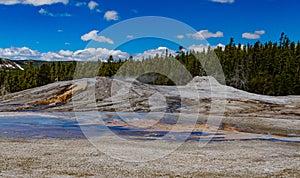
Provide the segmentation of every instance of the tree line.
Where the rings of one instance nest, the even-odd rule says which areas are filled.
[[[168,51],[162,56],[149,57],[141,60],[134,60],[132,56],[126,60],[114,60],[112,56],[105,62],[74,62],[47,62],[37,67],[30,64],[26,67],[24,71],[18,70],[0,70],[0,85],[2,94],[15,92],[56,82],[87,77],[102,76],[125,76],[130,77],[135,76],[139,79],[148,83],[166,85],[185,84],[195,76],[214,75],[206,70],[207,65],[211,68],[215,65],[212,59],[217,57],[222,67],[225,77],[226,85],[232,86],[236,88],[255,93],[269,95],[300,95],[300,42],[292,42],[283,32],[278,42],[270,42],[262,43],[258,41],[253,45],[248,44],[246,45],[236,44],[232,38],[225,48],[218,47],[215,49],[209,48],[200,52],[188,51],[190,52],[184,52],[181,46],[176,56],[168,55]],[[164,73],[159,73],[158,68],[164,69]],[[146,74],[149,80],[144,80]],[[145,74],[148,70],[153,72]],[[182,65],[186,69],[181,69]]]

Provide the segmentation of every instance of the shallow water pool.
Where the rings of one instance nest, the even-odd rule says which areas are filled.
[[[186,118],[186,122],[181,123],[177,119],[176,115],[169,114],[158,120],[154,119],[160,116],[159,114],[146,117],[147,113],[139,113],[139,115],[133,115],[130,113],[110,113],[106,112],[98,113],[61,113],[57,112],[53,113],[18,112],[14,113],[0,113],[0,137],[13,138],[33,139],[44,138],[93,138],[105,136],[111,134],[127,139],[148,141],[161,139],[175,141],[221,141],[244,140],[263,140],[285,142],[300,142],[300,137],[282,137],[269,135],[248,133],[238,132],[230,133],[220,130],[216,133],[210,132],[194,131],[188,132],[184,130],[172,132],[168,129],[164,130],[160,129],[168,126],[173,127],[178,121],[180,125],[189,124],[193,124],[190,118]],[[76,119],[76,115],[85,119]],[[146,127],[138,127],[142,124],[146,124]]]

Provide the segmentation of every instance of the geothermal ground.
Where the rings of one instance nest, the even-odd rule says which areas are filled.
[[[185,86],[156,86],[144,84],[134,80],[113,80],[109,78],[84,79],[73,81],[59,82],[41,87],[7,95],[2,97],[0,107],[0,120],[1,124],[0,135],[0,176],[5,177],[25,176],[30,177],[90,177],[105,177],[109,176],[118,177],[147,176],[178,177],[267,177],[271,176],[288,177],[300,177],[300,96],[275,97],[252,94],[219,84],[216,80],[210,77],[197,77]]]

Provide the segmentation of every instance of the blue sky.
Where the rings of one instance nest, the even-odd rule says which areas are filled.
[[[102,48],[96,54],[106,55],[111,54],[121,57],[125,57],[132,54],[143,53],[148,56],[147,50],[156,50],[160,47],[167,47],[176,50],[181,40],[190,46],[185,46],[186,49],[198,49],[205,46],[201,41],[205,38],[211,46],[227,44],[230,38],[234,38],[236,43],[253,43],[259,40],[263,42],[278,40],[281,32],[285,32],[291,40],[298,41],[300,37],[300,22],[298,12],[300,5],[300,1],[296,0],[187,0],[183,1],[165,0],[125,0],[95,0],[91,1],[75,0],[0,0],[0,17],[1,21],[0,34],[0,56],[15,59],[21,59],[30,58],[48,60],[70,60],[73,56],[87,58],[93,50],[86,51],[85,48]],[[118,30],[113,34],[101,32],[108,27],[128,19],[144,16],[160,16],[175,19],[188,25],[193,28],[196,32],[178,31],[174,27],[167,29],[159,24],[153,24],[152,30],[164,29],[166,34],[176,31],[177,35],[173,35],[174,39],[162,40],[155,38],[149,38],[133,40],[137,37],[131,34],[129,29],[128,34],[122,33],[127,41],[134,40],[126,44],[121,45],[117,42]],[[90,46],[92,40],[98,41],[96,46]],[[142,28],[137,24],[134,30]],[[104,36],[108,34],[113,36]]]

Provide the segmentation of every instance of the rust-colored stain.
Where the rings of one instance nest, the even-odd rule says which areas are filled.
[[[36,102],[33,104],[42,105],[47,105],[59,103],[64,103],[69,99],[71,98],[74,93],[75,95],[75,93],[86,89],[87,87],[87,83],[85,82],[78,83],[71,85],[67,87],[66,88],[64,93],[54,97],[50,98],[51,99],[41,100]]]

